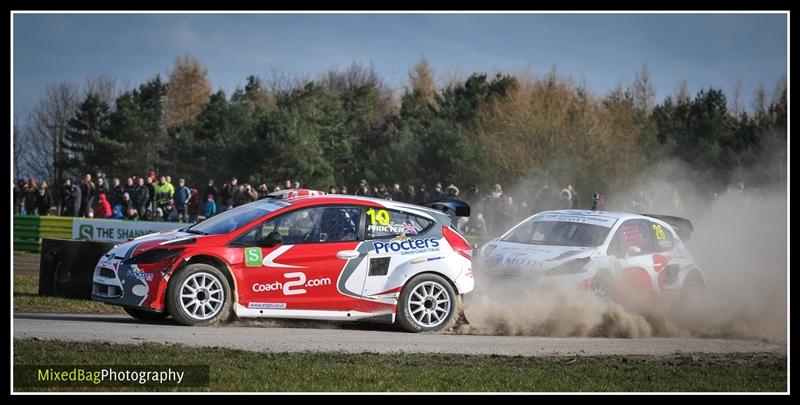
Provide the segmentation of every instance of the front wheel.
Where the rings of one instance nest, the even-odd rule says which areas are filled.
[[[608,273],[604,272],[599,272],[592,278],[591,283],[591,291],[597,296],[603,299],[608,299],[610,300],[614,298],[614,285],[611,277]]]
[[[150,322],[160,321],[167,318],[169,315],[168,311],[160,312],[148,311],[134,308],[124,307],[125,312],[134,318],[141,321]]]
[[[230,313],[231,291],[227,280],[220,270],[210,265],[201,263],[197,263],[186,266],[170,279],[167,294],[167,305],[169,312],[177,322],[186,325],[210,325],[221,321]]]
[[[461,297],[456,294],[450,283],[442,277],[434,274],[422,274],[412,278],[405,286],[399,298],[397,320],[398,324],[404,329],[411,332],[435,332],[446,330],[452,326],[456,319],[456,314],[461,308]]]

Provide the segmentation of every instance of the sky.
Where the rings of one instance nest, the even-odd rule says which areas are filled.
[[[330,69],[345,69],[354,62],[373,67],[389,85],[399,90],[408,84],[408,70],[423,57],[427,59],[438,79],[459,75],[463,77],[477,71],[544,74],[553,69],[602,95],[618,84],[629,84],[645,62],[649,68],[658,101],[673,93],[680,82],[685,79],[691,93],[713,86],[731,94],[739,81],[744,102],[749,103],[760,82],[771,94],[779,80],[787,74],[787,15],[781,14],[14,14],[13,19],[13,99],[15,115],[27,113],[42,96],[47,85],[67,81],[83,87],[87,78],[105,75],[115,78],[120,86],[135,87],[156,74],[167,75],[177,57],[189,55],[206,66],[214,89],[224,89],[228,95],[251,74],[266,76],[273,70],[293,76],[313,78]]]

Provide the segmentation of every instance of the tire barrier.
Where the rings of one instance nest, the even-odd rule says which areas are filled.
[[[38,291],[38,295],[91,299],[93,271],[100,258],[114,246],[115,242],[89,241],[62,239],[46,238],[42,240]]]

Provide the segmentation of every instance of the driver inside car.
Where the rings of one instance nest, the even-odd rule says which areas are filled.
[[[321,242],[330,241],[348,241],[357,240],[358,237],[355,223],[346,210],[338,208],[327,208],[324,212],[320,221],[319,234],[317,240]]]
[[[312,229],[314,221],[311,218],[309,210],[304,210],[299,212],[287,219],[288,224],[288,233],[285,239],[284,243],[289,244],[303,242],[307,240]]]

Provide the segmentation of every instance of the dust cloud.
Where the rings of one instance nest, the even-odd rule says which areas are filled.
[[[697,303],[642,309],[627,308],[571,286],[548,285],[533,289],[516,280],[497,280],[484,277],[479,265],[475,264],[476,290],[466,299],[465,308],[470,325],[457,329],[455,333],[575,337],[619,337],[624,338],[681,337],[757,339],[777,343],[785,343],[787,339],[787,298],[788,274],[787,251],[787,185],[761,185],[757,188],[740,184],[725,188],[696,184],[693,179],[702,178],[674,162],[664,162],[645,172],[622,192],[606,194],[609,211],[644,212],[680,216],[692,221],[695,229],[686,245],[706,278],[706,296]],[[647,200],[643,208],[641,200]]]

